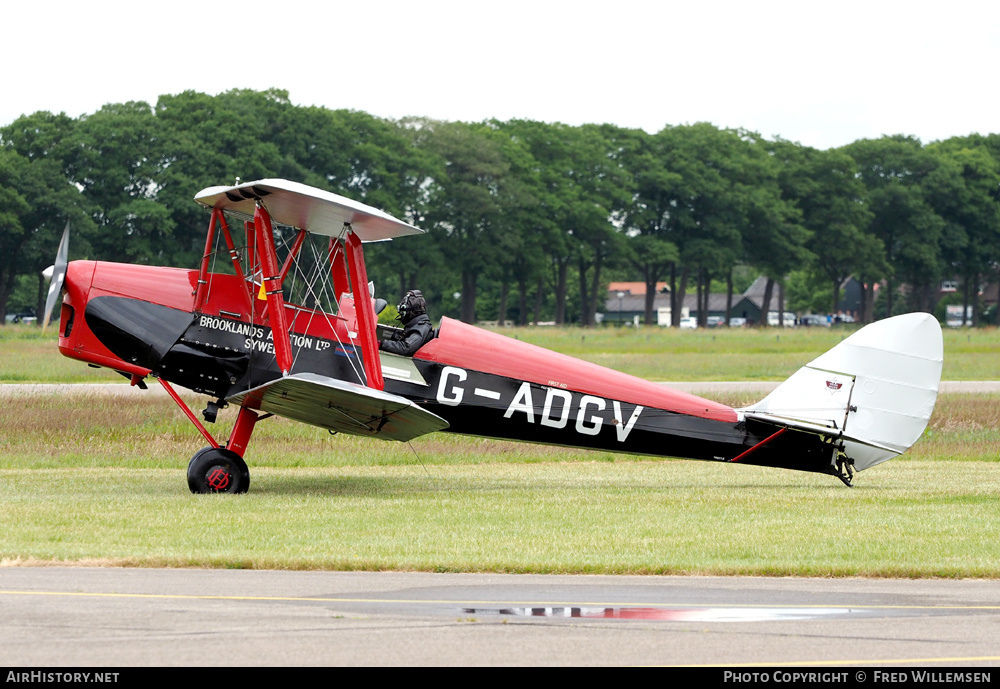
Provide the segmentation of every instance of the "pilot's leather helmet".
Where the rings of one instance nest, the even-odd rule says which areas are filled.
[[[397,307],[399,315],[399,320],[405,324],[416,317],[427,313],[426,302],[420,290],[412,290],[407,292]]]

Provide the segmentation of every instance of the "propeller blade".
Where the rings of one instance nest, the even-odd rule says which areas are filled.
[[[60,295],[66,272],[68,261],[68,245],[70,229],[70,223],[68,219],[60,242],[52,272],[51,280],[47,297],[43,322],[43,334],[47,328],[55,305]]]

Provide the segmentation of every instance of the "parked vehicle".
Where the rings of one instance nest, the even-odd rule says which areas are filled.
[[[767,321],[769,326],[774,327],[781,325],[778,311],[769,311],[767,315]],[[784,313],[783,324],[786,327],[794,327],[796,324],[796,318],[794,313],[785,311]]]
[[[30,324],[35,323],[37,319],[34,309],[25,309],[13,314],[7,314],[4,321],[7,323],[19,324],[17,323]]]
[[[809,327],[830,327],[830,320],[827,316],[815,314],[809,314],[802,316],[799,320],[799,325]]]

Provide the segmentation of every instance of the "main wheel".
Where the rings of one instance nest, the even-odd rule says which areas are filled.
[[[194,493],[246,493],[250,483],[249,469],[243,459],[234,452],[224,448],[205,447],[196,453],[188,464],[187,475],[189,488]]]

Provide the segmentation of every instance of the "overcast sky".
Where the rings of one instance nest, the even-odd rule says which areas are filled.
[[[495,4],[464,2],[318,2],[284,1],[66,2],[39,0],[6,4],[2,12],[0,126],[40,109],[76,116],[96,112],[104,103],[143,100],[153,105],[160,94],[194,90],[213,94],[235,88],[287,90],[293,104],[355,109],[391,119],[412,115],[448,120],[531,119],[572,124],[607,122],[654,132],[666,125],[709,121],[720,127],[739,127],[825,149],[896,132],[918,136],[924,142],[973,133],[999,132],[1000,3],[965,0],[932,3],[863,1],[819,2],[606,1],[599,3],[506,0]]]

